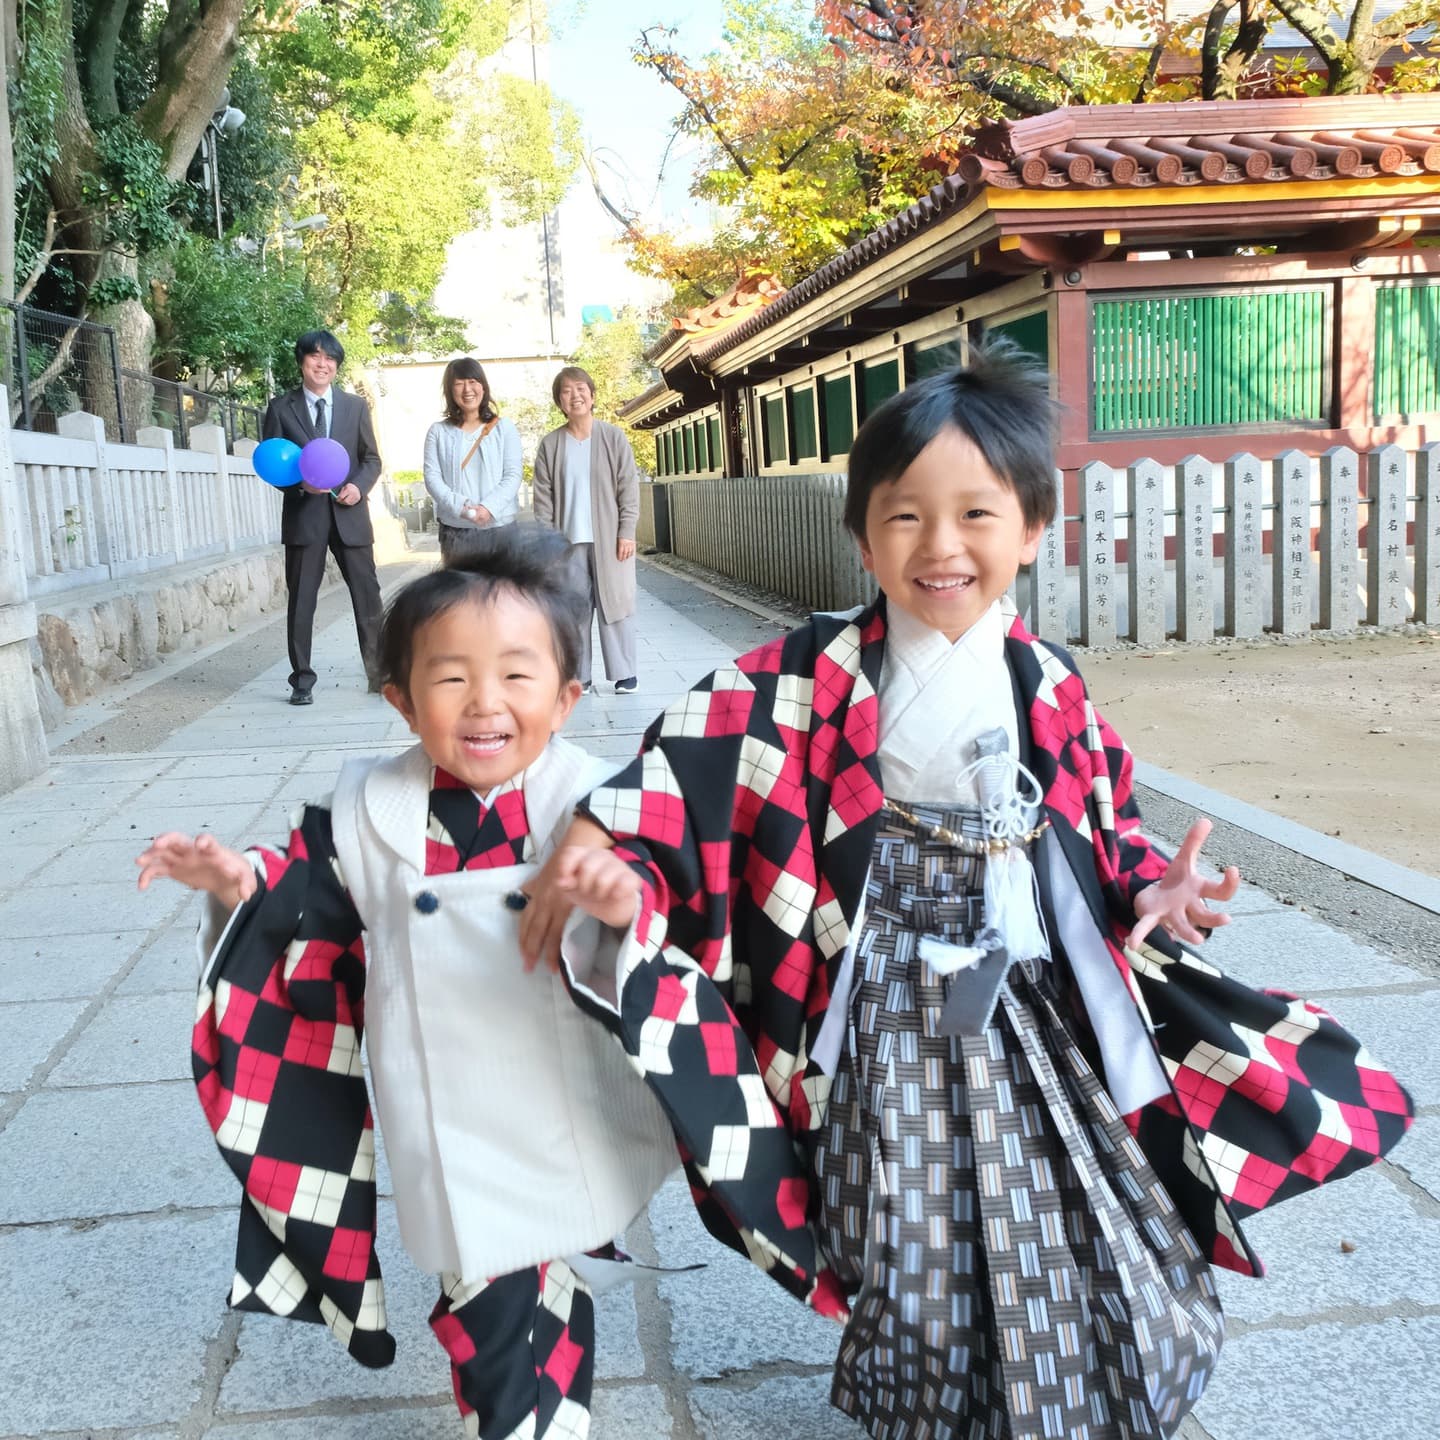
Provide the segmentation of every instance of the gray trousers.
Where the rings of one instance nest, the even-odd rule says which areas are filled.
[[[607,679],[613,682],[638,675],[636,645],[633,615],[607,624],[598,608],[598,587],[593,542],[574,545],[577,568],[583,564],[584,570],[578,577],[586,587],[588,596],[588,613],[582,636],[579,678],[584,685],[592,682],[592,616],[598,625],[603,663]]]

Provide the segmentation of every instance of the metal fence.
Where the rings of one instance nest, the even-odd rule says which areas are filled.
[[[1044,533],[1035,562],[1020,573],[1015,596],[1031,628],[1044,639],[1100,646],[1123,640],[1150,646],[1169,637],[1206,642],[1221,634],[1245,639],[1268,631],[1283,634],[1440,622],[1440,442],[1408,453],[1393,445],[1362,455],[1341,446],[1314,456],[1293,449],[1266,461],[1244,453],[1219,462],[1193,457],[1169,466],[1145,457],[1118,471],[1097,463],[1083,467],[1071,488],[1080,513],[1065,515],[1063,478],[1056,474],[1060,518]],[[727,576],[777,592],[813,609],[840,609],[864,602],[875,592],[840,517],[845,482],[839,474],[786,477],[687,480],[642,488],[641,541],[663,547]]]
[[[5,330],[3,382],[10,396],[10,424],[14,428],[55,434],[60,416],[83,409],[104,419],[108,435],[119,441],[128,440],[133,432],[128,426],[121,392],[118,348],[113,328],[5,301],[0,304],[0,323]]]
[[[194,387],[121,367],[113,328],[11,302],[0,302],[0,324],[5,327],[4,370],[0,378],[10,394],[9,419],[12,429],[55,434],[62,415],[83,411],[102,418],[108,439],[123,443],[132,441],[141,427],[158,425],[170,431],[178,447],[187,448],[192,427],[211,424],[222,425],[231,448],[238,439],[261,439],[262,410]]]
[[[188,448],[190,429],[202,425],[222,425],[231,446],[239,439],[261,440],[263,413],[259,408],[238,403],[230,396],[220,396],[182,383],[124,369],[126,412],[133,432],[143,425],[157,425],[170,430],[178,447]]]

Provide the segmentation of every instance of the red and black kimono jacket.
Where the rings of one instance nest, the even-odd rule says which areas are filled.
[[[581,807],[613,834],[643,880],[644,900],[634,942],[621,957],[616,1008],[576,985],[576,1000],[608,1025],[660,1098],[676,1129],[698,1207],[708,1227],[818,1309],[839,1312],[833,1277],[820,1273],[813,1227],[819,1203],[811,1182],[813,1145],[826,1113],[830,1078],[810,1059],[862,895],[883,800],[877,752],[877,694],[886,633],[884,598],[853,618],[823,615],[709,675],[653,722],[636,759]],[[1159,933],[1136,950],[1126,946],[1136,892],[1162,875],[1167,862],[1141,831],[1127,747],[1095,711],[1069,653],[1029,635],[1010,608],[1006,646],[1026,762],[1044,789],[1044,809],[1093,919],[1158,1049],[1172,1092],[1126,1118],[1210,1260],[1248,1274],[1261,1269],[1238,1224],[1247,1215],[1369,1164],[1397,1142],[1414,1113],[1406,1091],[1324,1012],[1292,997],[1243,987]]]
[[[254,895],[235,911],[202,979],[192,1041],[192,1068],[200,1102],[221,1152],[244,1188],[230,1301],[234,1308],[326,1324],[361,1364],[380,1368],[394,1360],[376,1244],[375,1136],[361,1059],[366,968],[363,922],[340,878],[328,807],[305,806],[285,849],[250,851],[262,882]],[[514,865],[526,860],[530,833],[522,788],[502,786],[485,805],[462,783],[437,766],[431,786],[425,865],[427,875]]]

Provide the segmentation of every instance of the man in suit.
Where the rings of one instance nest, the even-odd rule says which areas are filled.
[[[313,330],[300,336],[294,347],[303,382],[301,387],[271,399],[262,425],[265,439],[283,437],[302,447],[313,439],[325,435],[343,445],[351,460],[346,482],[334,491],[318,491],[302,483],[284,490],[281,538],[286,550],[287,620],[292,705],[312,704],[316,675],[310,657],[316,602],[328,552],[333,554],[350,593],[361,653],[372,693],[379,690],[377,666],[381,600],[373,552],[373,530],[366,497],[380,475],[381,463],[369,409],[363,399],[336,389],[332,383],[344,359],[344,348],[329,330]]]

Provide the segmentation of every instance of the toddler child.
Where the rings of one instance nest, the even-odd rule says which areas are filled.
[[[556,976],[521,969],[516,929],[524,886],[570,820],[574,803],[611,771],[558,734],[578,699],[581,599],[569,584],[569,548],[558,536],[502,530],[476,558],[413,581],[389,608],[380,637],[384,693],[419,739],[404,755],[347,763],[329,805],[306,805],[285,848],[237,854],[208,836],[161,835],[139,858],[141,889],[162,875],[210,893],[193,1061],[201,1102],[221,1150],[245,1188],[232,1305],[326,1323],[363,1364],[387,1365],[393,1356],[375,1247],[375,1146],[359,1051],[366,1018],[370,1067],[403,1242],[417,1265],[440,1276],[441,1295],[430,1322],[452,1362],[455,1394],[469,1434],[485,1439],[587,1435],[595,1339],[590,1277],[606,1267],[590,1255],[633,1219],[676,1163],[674,1140],[659,1107],[614,1041],[573,1006]],[[587,884],[582,863],[575,893],[583,910],[601,922],[633,913],[634,877]],[[616,940],[583,916],[572,946],[600,954]]]
[[[1403,1135],[1413,1110],[1404,1090],[1322,1011],[1290,996],[1246,989],[1182,946],[1227,920],[1205,903],[1234,894],[1238,873],[1208,882],[1194,868],[1209,822],[1199,821],[1171,860],[1141,832],[1128,749],[1095,711],[1070,655],[1028,634],[1007,594],[1055,513],[1048,378],[1000,347],[907,388],[866,420],[850,453],[845,520],[881,593],[849,615],[823,615],[713,673],[652,722],[639,757],[588,797],[568,841],[540,878],[520,936],[529,963],[556,957],[567,903],[604,872],[639,880],[638,910],[607,987],[572,978],[576,1001],[612,1028],[671,1116],[705,1224],[797,1295],[845,1322],[830,1398],[878,1440],[1117,1440],[1173,1434],[1214,1371],[1224,1324],[1210,1265],[1259,1272],[1239,1222],[1257,1210],[1370,1163]]]

